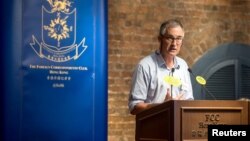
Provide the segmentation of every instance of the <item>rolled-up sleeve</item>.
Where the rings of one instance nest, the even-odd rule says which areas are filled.
[[[132,111],[134,107],[137,103],[144,102],[146,100],[147,96],[148,80],[148,76],[146,71],[144,71],[143,66],[142,67],[139,63],[136,68],[133,75],[132,80],[132,85],[131,87],[129,100],[128,105],[130,111]]]

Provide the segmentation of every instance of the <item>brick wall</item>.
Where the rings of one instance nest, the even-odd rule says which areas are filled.
[[[158,48],[159,46],[157,38],[159,27],[162,21],[171,18],[178,18],[183,22],[186,34],[185,35],[184,44],[179,55],[186,60],[190,67],[205,53],[210,49],[225,43],[234,42],[250,44],[250,0],[108,0],[108,18],[109,28],[108,26],[109,44],[109,71],[108,80],[109,84],[108,91],[108,141],[134,141],[135,131],[135,117],[129,114],[127,106],[127,101],[130,88],[131,78],[134,67],[140,59]]]

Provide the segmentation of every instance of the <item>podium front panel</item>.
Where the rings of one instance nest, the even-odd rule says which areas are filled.
[[[245,101],[227,100],[194,100],[188,101],[178,100],[176,101],[170,101],[163,103],[144,111],[140,113],[136,116],[136,141],[170,141],[206,141],[208,136],[207,132],[208,125],[244,125],[249,124],[249,102]]]
[[[181,110],[181,132],[183,140],[188,139],[188,140],[195,139],[207,139],[208,135],[207,134],[208,130],[207,132],[208,125],[240,125],[245,123],[244,118],[241,116],[245,115],[243,113],[244,110],[243,107],[235,107],[231,108],[225,107],[182,107]]]

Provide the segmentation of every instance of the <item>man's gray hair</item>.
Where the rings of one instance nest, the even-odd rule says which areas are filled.
[[[184,28],[182,24],[179,20],[175,19],[171,19],[169,20],[168,20],[162,23],[160,27],[160,31],[159,34],[160,36],[164,36],[164,34],[165,34],[167,29],[177,27],[179,26],[180,27],[184,30]]]

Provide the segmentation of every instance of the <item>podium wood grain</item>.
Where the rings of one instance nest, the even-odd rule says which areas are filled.
[[[242,125],[249,124],[250,122],[249,112],[250,106],[249,102],[245,101],[231,100],[173,100],[158,105],[142,112],[136,115],[136,141],[207,141],[207,128],[209,124],[216,125]]]

